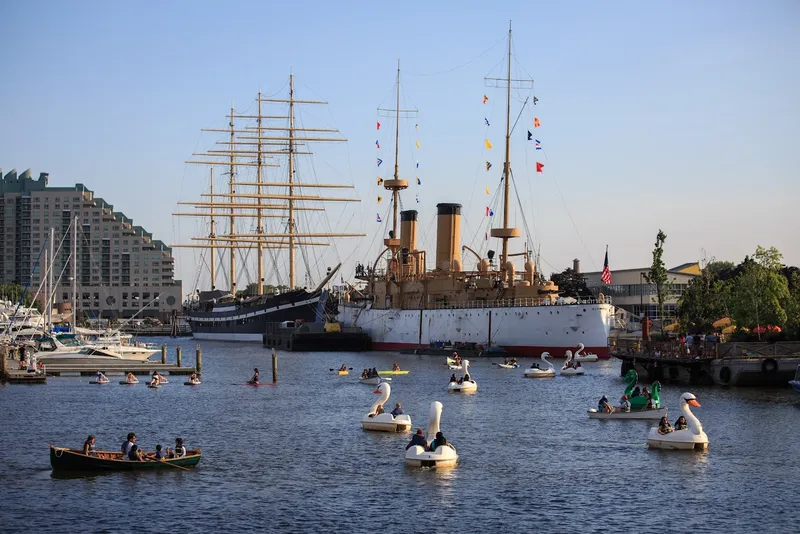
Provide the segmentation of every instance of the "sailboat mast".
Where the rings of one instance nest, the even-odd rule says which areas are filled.
[[[262,217],[262,197],[262,149],[262,100],[261,91],[258,92],[258,107],[257,130],[258,134],[257,147],[257,209],[257,233],[260,234],[264,233]],[[263,262],[263,244],[260,238],[257,243],[257,252],[258,256],[257,263],[257,294],[262,296],[263,292],[264,273]]]
[[[48,260],[48,250],[47,248],[43,251],[44,271],[42,274],[42,283],[43,287],[42,290],[43,304],[42,317],[44,321],[45,332],[49,331],[48,330],[47,313],[47,303],[49,302],[48,281],[49,272],[48,269],[49,265]]]
[[[295,285],[295,249],[294,245],[295,241],[294,236],[295,232],[294,215],[294,204],[293,197],[294,187],[292,186],[294,177],[294,99],[293,74],[290,74],[289,120],[288,141],[289,154],[288,169],[288,181],[289,185],[288,190],[288,213],[289,247],[289,285],[290,289],[294,289]]]
[[[235,147],[235,141],[234,118],[235,112],[233,106],[231,108],[231,116],[229,124],[230,130],[230,159],[229,176],[230,200],[231,204],[230,211],[230,227],[229,236],[231,237],[230,244],[230,292],[234,297],[236,294],[236,278],[235,263],[236,241],[234,240],[235,232],[235,188],[234,181],[235,159],[236,154]]]
[[[72,329],[74,334],[77,323],[77,236],[78,216],[76,215],[73,219],[71,253],[71,275],[72,279],[71,290],[71,297]]]
[[[54,228],[50,227],[50,259],[51,265],[49,266],[48,279],[48,287],[49,291],[47,295],[46,294],[48,325],[52,327],[52,307],[51,294],[55,296],[54,277],[55,256],[54,253]]]
[[[210,267],[211,287],[211,291],[215,291],[216,273],[216,254],[215,245],[216,241],[212,239],[210,242]],[[210,214],[210,237],[215,239],[215,226],[213,202],[214,202],[214,181],[213,166],[210,166],[210,193],[211,195],[210,200],[212,203]]]
[[[396,124],[395,147],[395,154],[394,177],[395,181],[399,180],[399,131],[400,109],[400,58],[398,61],[396,87]],[[399,198],[399,189],[393,189],[393,234],[396,238],[398,234],[397,221]]]
[[[504,199],[503,228],[509,228],[509,209],[510,187],[510,110],[511,88],[511,65],[512,43],[511,22],[509,23],[508,44],[508,60],[507,83],[507,105],[506,128],[505,158],[504,165]],[[508,238],[503,238],[502,263],[508,262]]]

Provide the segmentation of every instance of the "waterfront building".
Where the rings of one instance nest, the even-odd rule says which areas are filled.
[[[71,224],[77,216],[77,281],[77,317],[94,318],[130,317],[138,313],[138,317],[156,317],[166,321],[174,310],[180,311],[182,304],[181,280],[174,280],[174,260],[171,249],[128,217],[80,183],[69,187],[50,187],[48,173],[40,173],[38,179],[32,178],[30,169],[20,174],[13,170],[3,176],[0,170],[0,282],[24,285],[30,280],[32,293],[36,293],[42,280],[43,265],[34,268],[50,236],[50,228],[54,229],[56,250],[54,266],[55,304],[61,312],[70,308],[72,296],[72,235]]]
[[[596,297],[601,293],[606,296],[611,296],[614,304],[639,317],[645,315],[652,319],[659,319],[655,287],[647,282],[645,275],[649,270],[649,266],[641,268],[612,270],[612,284],[605,284],[601,279],[602,271],[582,273],[585,278],[588,290]],[[664,319],[675,317],[678,300],[692,279],[700,275],[702,270],[697,262],[683,264],[667,270],[668,278],[671,284],[671,290],[664,306]],[[579,265],[576,260],[575,266]]]

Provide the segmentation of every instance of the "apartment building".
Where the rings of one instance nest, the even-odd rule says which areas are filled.
[[[54,257],[55,303],[61,309],[68,308],[72,298],[72,260],[77,264],[77,316],[86,318],[139,317],[169,318],[173,310],[182,310],[182,281],[174,279],[174,259],[170,248],[123,214],[82,184],[66,187],[50,187],[48,173],[42,173],[34,180],[29,169],[20,174],[13,170],[4,175],[0,169],[0,282],[25,285],[30,281],[30,290],[35,294],[42,284],[44,250],[49,248],[50,229],[54,228]],[[77,255],[71,259],[73,234],[71,225],[77,216]]]

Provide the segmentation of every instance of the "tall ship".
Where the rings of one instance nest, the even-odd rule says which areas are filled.
[[[231,107],[227,128],[202,130],[221,137],[214,148],[195,155],[188,163],[209,167],[209,188],[202,201],[180,202],[195,209],[173,215],[200,219],[206,235],[192,238],[193,242],[172,246],[201,250],[199,272],[207,266],[211,287],[193,292],[185,302],[184,311],[195,338],[226,341],[261,341],[268,324],[287,321],[308,322],[327,320],[338,312],[336,299],[330,297],[326,285],[342,264],[327,269],[319,283],[298,288],[297,273],[300,266],[306,266],[306,282],[310,281],[310,260],[320,261],[309,248],[328,246],[331,238],[362,237],[366,234],[313,231],[317,227],[330,228],[325,206],[331,203],[360,202],[357,198],[330,196],[319,192],[353,188],[352,184],[318,183],[312,166],[304,173],[296,158],[312,155],[311,145],[347,141],[336,129],[314,127],[298,120],[298,106],[328,104],[324,101],[304,100],[296,98],[294,75],[289,75],[287,98],[266,98],[259,92],[255,103],[256,113],[238,113]],[[221,192],[214,189],[214,168],[223,170],[228,187]],[[250,283],[241,288],[236,283],[243,275],[250,272]],[[276,179],[265,179],[267,171],[273,167]],[[253,253],[256,257],[255,277],[250,270]],[[264,113],[266,105],[281,111]],[[273,267],[269,273],[264,270],[267,262]],[[265,282],[268,276],[275,282],[268,286]],[[216,285],[221,277],[223,288]]]
[[[360,327],[371,336],[373,348],[380,350],[418,349],[437,345],[485,348],[499,347],[512,356],[531,356],[547,350],[557,357],[581,343],[590,351],[608,358],[607,338],[615,322],[614,306],[607,299],[564,299],[559,296],[559,288],[551,281],[546,281],[537,269],[531,247],[514,253],[509,249],[512,241],[522,236],[522,230],[510,225],[512,187],[514,180],[510,158],[512,130],[512,88],[529,83],[533,89],[533,80],[511,80],[512,40],[509,26],[506,77],[487,79],[487,85],[505,88],[505,159],[497,193],[498,203],[502,197],[502,217],[494,218],[499,224],[486,233],[486,239],[500,239],[501,252],[498,259],[493,249],[481,254],[461,242],[461,205],[457,203],[438,203],[436,220],[436,250],[431,253],[418,247],[418,212],[414,210],[399,211],[401,191],[408,188],[408,180],[400,178],[398,158],[398,132],[395,136],[395,164],[393,177],[381,183],[391,193],[393,205],[391,227],[383,242],[384,248],[372,265],[357,265],[355,275],[363,285],[345,294],[339,307],[339,318],[345,326]],[[396,120],[400,123],[400,71],[398,66]],[[425,267],[432,254],[435,262],[432,271]],[[465,268],[465,264],[475,265],[474,269]]]

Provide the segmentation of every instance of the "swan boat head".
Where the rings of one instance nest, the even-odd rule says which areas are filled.
[[[374,414],[376,411],[379,405],[386,407],[386,403],[390,397],[391,393],[391,386],[385,382],[381,382],[376,388],[373,393],[380,395],[377,401],[372,405],[370,409],[370,413]]]

